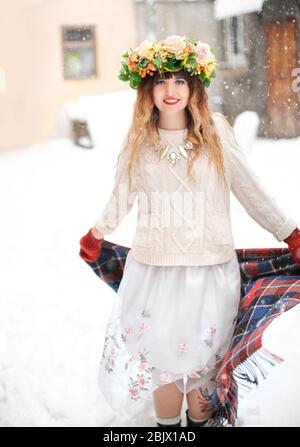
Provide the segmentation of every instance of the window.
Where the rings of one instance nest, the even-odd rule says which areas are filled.
[[[94,78],[97,76],[96,67],[95,35],[95,26],[73,27],[68,26],[62,27],[63,45],[63,55],[64,77],[66,79],[75,79]]]
[[[224,61],[230,64],[239,65],[246,65],[245,50],[244,40],[244,36],[243,15],[235,16],[228,17],[222,20],[224,37]]]

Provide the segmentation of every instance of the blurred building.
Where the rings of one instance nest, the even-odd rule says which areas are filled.
[[[0,0],[1,11],[0,22],[0,149],[7,148],[21,147],[46,140],[54,136],[57,114],[63,104],[68,101],[76,100],[83,95],[95,95],[104,92],[129,89],[126,85],[117,78],[120,67],[121,54],[126,49],[137,42],[135,12],[132,0],[12,0],[8,1]]]
[[[257,133],[261,136],[275,138],[289,138],[300,136],[300,0],[241,0],[237,1],[229,0],[216,0],[215,5],[215,16],[219,24],[219,52],[222,62],[221,75],[224,87],[221,94],[224,106],[224,112],[232,121],[236,115],[245,110],[253,110],[257,112],[260,118],[260,126]]]

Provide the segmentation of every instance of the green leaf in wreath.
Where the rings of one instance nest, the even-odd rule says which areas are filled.
[[[124,73],[120,73],[118,77],[119,79],[123,81],[127,81],[129,79],[129,75]]]
[[[142,68],[146,68],[146,65],[147,67],[149,60],[148,62],[148,58],[147,60],[146,58],[142,60],[139,64],[140,67]]]
[[[159,58],[154,58],[152,62],[153,62],[154,66],[159,69],[160,68],[162,67],[163,63],[161,59],[162,58],[157,57]]]
[[[175,66],[172,60],[168,60],[166,64],[165,65],[166,68],[172,71],[176,70],[175,69]]]
[[[130,76],[132,80],[137,81],[139,81],[141,77],[140,76],[138,72],[131,72],[131,76]]]
[[[202,82],[205,81],[206,77],[204,73],[205,72],[202,72],[198,74],[198,77]]]

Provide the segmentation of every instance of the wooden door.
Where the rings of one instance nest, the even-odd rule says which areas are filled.
[[[265,57],[267,85],[266,118],[266,130],[269,136],[274,137],[283,138],[296,137],[300,134],[298,95],[292,85],[296,75],[292,73],[297,66],[297,27],[296,19],[290,19],[281,21],[265,22],[264,29],[266,40],[266,52]]]

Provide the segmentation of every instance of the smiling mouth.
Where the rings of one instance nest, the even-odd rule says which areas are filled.
[[[163,102],[169,105],[177,104],[178,101],[179,103],[179,99],[175,100],[163,100]]]

